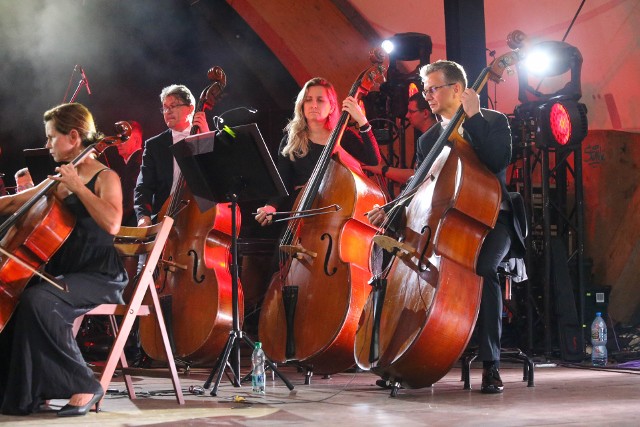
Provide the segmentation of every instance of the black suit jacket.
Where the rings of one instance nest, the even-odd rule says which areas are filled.
[[[465,139],[470,143],[479,159],[498,179],[501,185],[502,199],[510,204],[511,212],[514,212],[514,229],[519,241],[512,245],[512,251],[517,254],[523,254],[525,246],[524,242],[526,226],[520,224],[526,224],[526,217],[518,214],[519,210],[514,209],[513,202],[506,185],[506,169],[511,160],[511,133],[507,117],[503,114],[493,110],[481,109],[481,113],[465,120],[463,124]],[[442,131],[442,125],[436,124],[419,138],[416,156],[417,165],[420,165],[436,142]]]
[[[173,181],[173,158],[170,149],[173,143],[171,129],[166,129],[168,130],[146,141],[143,153],[141,165],[134,192],[134,210],[138,219],[144,215],[154,218],[170,195]]]

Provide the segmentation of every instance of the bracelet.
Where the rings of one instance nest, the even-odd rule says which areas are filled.
[[[364,125],[359,127],[359,128],[360,133],[366,133],[370,131],[371,131],[372,127],[370,123],[368,122]]]
[[[389,169],[389,167],[390,166],[386,165],[381,168],[381,175],[382,177],[386,177],[386,174]]]

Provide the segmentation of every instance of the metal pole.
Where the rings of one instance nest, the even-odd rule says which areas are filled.
[[[551,315],[551,242],[550,219],[549,174],[549,149],[546,147],[542,149],[542,166],[541,170],[542,180],[543,227],[543,238],[544,274],[543,278],[544,300],[544,329],[545,355],[548,360],[552,356]]]
[[[585,241],[584,218],[584,199],[583,186],[582,163],[582,149],[580,144],[574,151],[575,185],[576,207],[576,231],[577,253],[577,271],[579,295],[578,301],[579,305],[579,315],[580,323],[584,331],[581,335],[582,342],[580,344],[583,349],[586,347],[584,341],[588,330],[585,323],[585,284],[586,280],[584,268],[585,260],[584,247]]]

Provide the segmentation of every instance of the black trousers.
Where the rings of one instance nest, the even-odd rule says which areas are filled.
[[[482,246],[477,265],[477,274],[483,278],[483,287],[477,327],[479,348],[478,359],[482,361],[500,361],[500,341],[502,330],[502,319],[503,303],[502,292],[498,272],[498,267],[508,253],[511,246],[511,242],[517,239],[514,228],[512,214],[508,211],[500,211],[496,225],[488,234]]]

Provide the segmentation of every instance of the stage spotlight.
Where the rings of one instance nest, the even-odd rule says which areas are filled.
[[[510,46],[516,46],[521,49],[525,59],[517,64],[518,72],[519,89],[518,100],[523,103],[547,100],[559,96],[580,100],[581,96],[581,70],[583,59],[579,49],[565,42],[557,41],[545,41],[529,45],[525,34],[516,30],[509,35],[507,39]],[[539,91],[540,84],[544,79],[563,75],[570,71],[570,80],[560,89],[551,93],[544,93]],[[535,89],[529,82],[529,75],[541,79],[539,83]],[[516,44],[513,39],[518,39]]]
[[[569,147],[574,146],[581,143],[586,136],[588,131],[587,109],[585,105],[572,99],[557,99],[544,103],[538,108],[536,145],[550,148]]]
[[[387,39],[381,43],[381,47],[387,54],[391,54],[393,52],[394,48],[394,44],[391,40]]]
[[[531,47],[526,53],[525,65],[530,73],[537,77],[550,77],[560,75],[569,71],[579,61],[581,64],[582,60],[580,52],[574,47],[565,42],[553,41],[545,41],[537,44]]]
[[[387,46],[392,45],[393,49],[389,54],[389,66],[387,74],[387,82],[384,84],[386,92],[390,94],[389,112],[395,117],[403,118],[407,112],[407,106],[409,95],[409,85],[412,84],[418,88],[422,86],[421,80],[418,74],[419,68],[429,63],[432,50],[432,42],[430,36],[425,34],[409,32],[396,34],[385,41]],[[408,61],[418,62],[414,69],[409,71],[413,65],[406,64],[399,68],[399,62],[410,62]],[[389,47],[382,46],[385,50]]]

